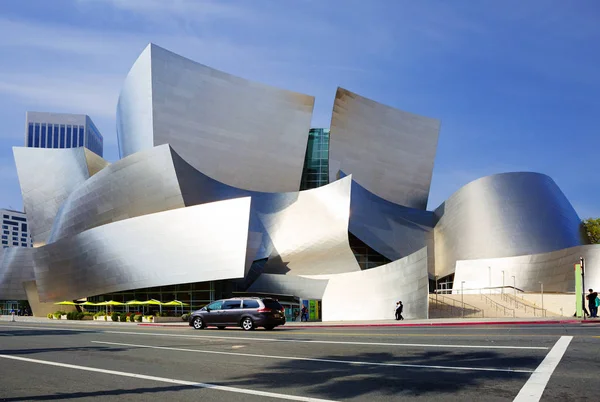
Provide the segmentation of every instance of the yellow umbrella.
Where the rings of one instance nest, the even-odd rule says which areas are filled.
[[[184,306],[189,306],[189,304],[176,300],[174,300],[169,302],[163,303],[163,305],[168,306],[175,306],[175,314],[177,314],[177,306],[183,307]]]
[[[82,303],[79,303],[80,306],[96,306],[99,304],[91,302],[87,301],[86,301]]]
[[[165,304],[155,299],[151,299],[140,303],[143,305],[158,305],[160,313],[162,313],[162,305]]]
[[[101,306],[106,306],[106,310],[108,313],[108,306],[112,306],[125,305],[125,303],[117,302],[118,301],[109,300],[111,301],[106,301],[97,303],[96,305]]]
[[[60,305],[71,305],[73,306],[78,305],[78,304],[71,301],[62,301],[60,302],[59,302],[53,304]]]

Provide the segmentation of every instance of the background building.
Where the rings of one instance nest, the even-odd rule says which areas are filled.
[[[81,114],[71,114],[40,112],[26,112],[25,146],[39,148],[68,148],[85,147],[100,156],[103,156],[103,138],[89,116]]]
[[[31,239],[29,235],[26,213],[5,209],[0,209],[0,214],[2,225],[2,231],[1,240],[2,248],[13,247],[32,247]]]
[[[311,128],[309,133],[304,165],[302,175],[300,190],[305,190],[319,187],[329,183],[329,140],[330,130],[325,128]]]

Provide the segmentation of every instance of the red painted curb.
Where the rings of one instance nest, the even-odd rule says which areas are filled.
[[[305,325],[291,325],[283,328],[337,328],[360,327],[424,327],[447,326],[473,326],[496,325],[523,325],[578,324],[600,324],[598,321],[586,321],[570,319],[571,320],[555,320],[533,321],[497,321],[475,322],[463,322],[427,323],[407,323],[373,324],[347,324],[329,325],[325,324]],[[171,327],[180,328],[178,327],[189,326],[186,324],[170,325],[146,323],[144,324],[136,324],[140,326]]]

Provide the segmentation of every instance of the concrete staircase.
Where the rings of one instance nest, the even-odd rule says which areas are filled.
[[[431,294],[429,297],[429,312],[430,318],[472,318],[476,317],[481,318],[530,318],[550,316],[546,311],[525,300],[506,294],[446,294],[440,295]]]

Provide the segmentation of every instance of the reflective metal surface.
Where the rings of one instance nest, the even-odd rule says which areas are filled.
[[[140,288],[243,277],[247,245],[250,198],[242,198],[141,216],[101,226],[58,241],[35,250],[35,277],[41,301],[69,300],[101,294]]]
[[[353,175],[354,180],[370,192],[390,202],[412,208],[425,209],[427,204],[440,126],[440,121],[398,110],[363,97],[342,88],[338,88],[334,104],[331,123],[330,146],[330,181],[336,180],[340,171]]]
[[[23,247],[8,247],[10,248],[0,249],[0,300],[23,300],[27,299],[26,293],[23,286],[23,281],[34,280],[34,271],[33,254],[36,249]]]
[[[428,289],[427,250],[424,248],[406,257],[383,266],[363,271],[331,275],[307,276],[311,279],[329,279],[322,300],[322,315],[324,321],[357,320],[370,320],[393,319],[395,312],[395,305],[396,301],[402,301],[404,305],[403,317],[410,319],[428,319]]]
[[[407,256],[427,246],[428,235],[432,232],[434,224],[434,216],[433,212],[410,208],[398,205],[385,200],[371,193],[353,180],[352,183],[350,213],[350,232],[379,253],[393,261]],[[344,176],[344,172],[339,173]]]
[[[460,289],[461,282],[465,280],[464,289],[471,289],[504,286],[514,286],[527,292],[540,292],[542,283],[545,292],[575,292],[575,285],[574,264],[579,263],[579,258],[584,257],[586,269],[585,273],[586,289],[592,288],[596,290],[600,289],[600,245],[584,245],[546,253],[503,258],[457,261],[454,283],[454,290]]]
[[[176,174],[169,145],[162,145],[127,157],[116,162],[78,186],[67,198],[56,218],[48,243],[52,243],[61,238],[73,235],[98,226],[138,216],[180,208],[185,206]]]
[[[473,181],[460,189],[435,211],[439,221],[434,228],[436,274],[442,277],[454,272],[455,262],[461,260],[504,257],[534,254],[558,250],[583,244],[580,227],[581,223],[577,214],[565,196],[550,177],[537,173],[519,172],[493,175]]]
[[[95,172],[102,168],[103,164],[101,158],[83,148],[53,149],[12,147],[22,193],[24,209],[27,215],[34,247],[39,247],[47,242],[54,220],[61,206],[71,192],[83,183]]]
[[[121,155],[126,156],[153,146],[168,143],[185,160],[201,172],[220,182],[243,189],[266,192],[286,192],[299,190],[314,101],[313,97],[245,80],[208,67],[151,44],[144,51],[137,60],[128,75],[119,99],[117,123]]]
[[[259,292],[288,295],[293,295],[303,299],[312,299],[321,300],[323,296],[328,283],[328,279],[312,279],[299,276],[288,275],[268,274],[262,273],[248,289],[248,292]]]

